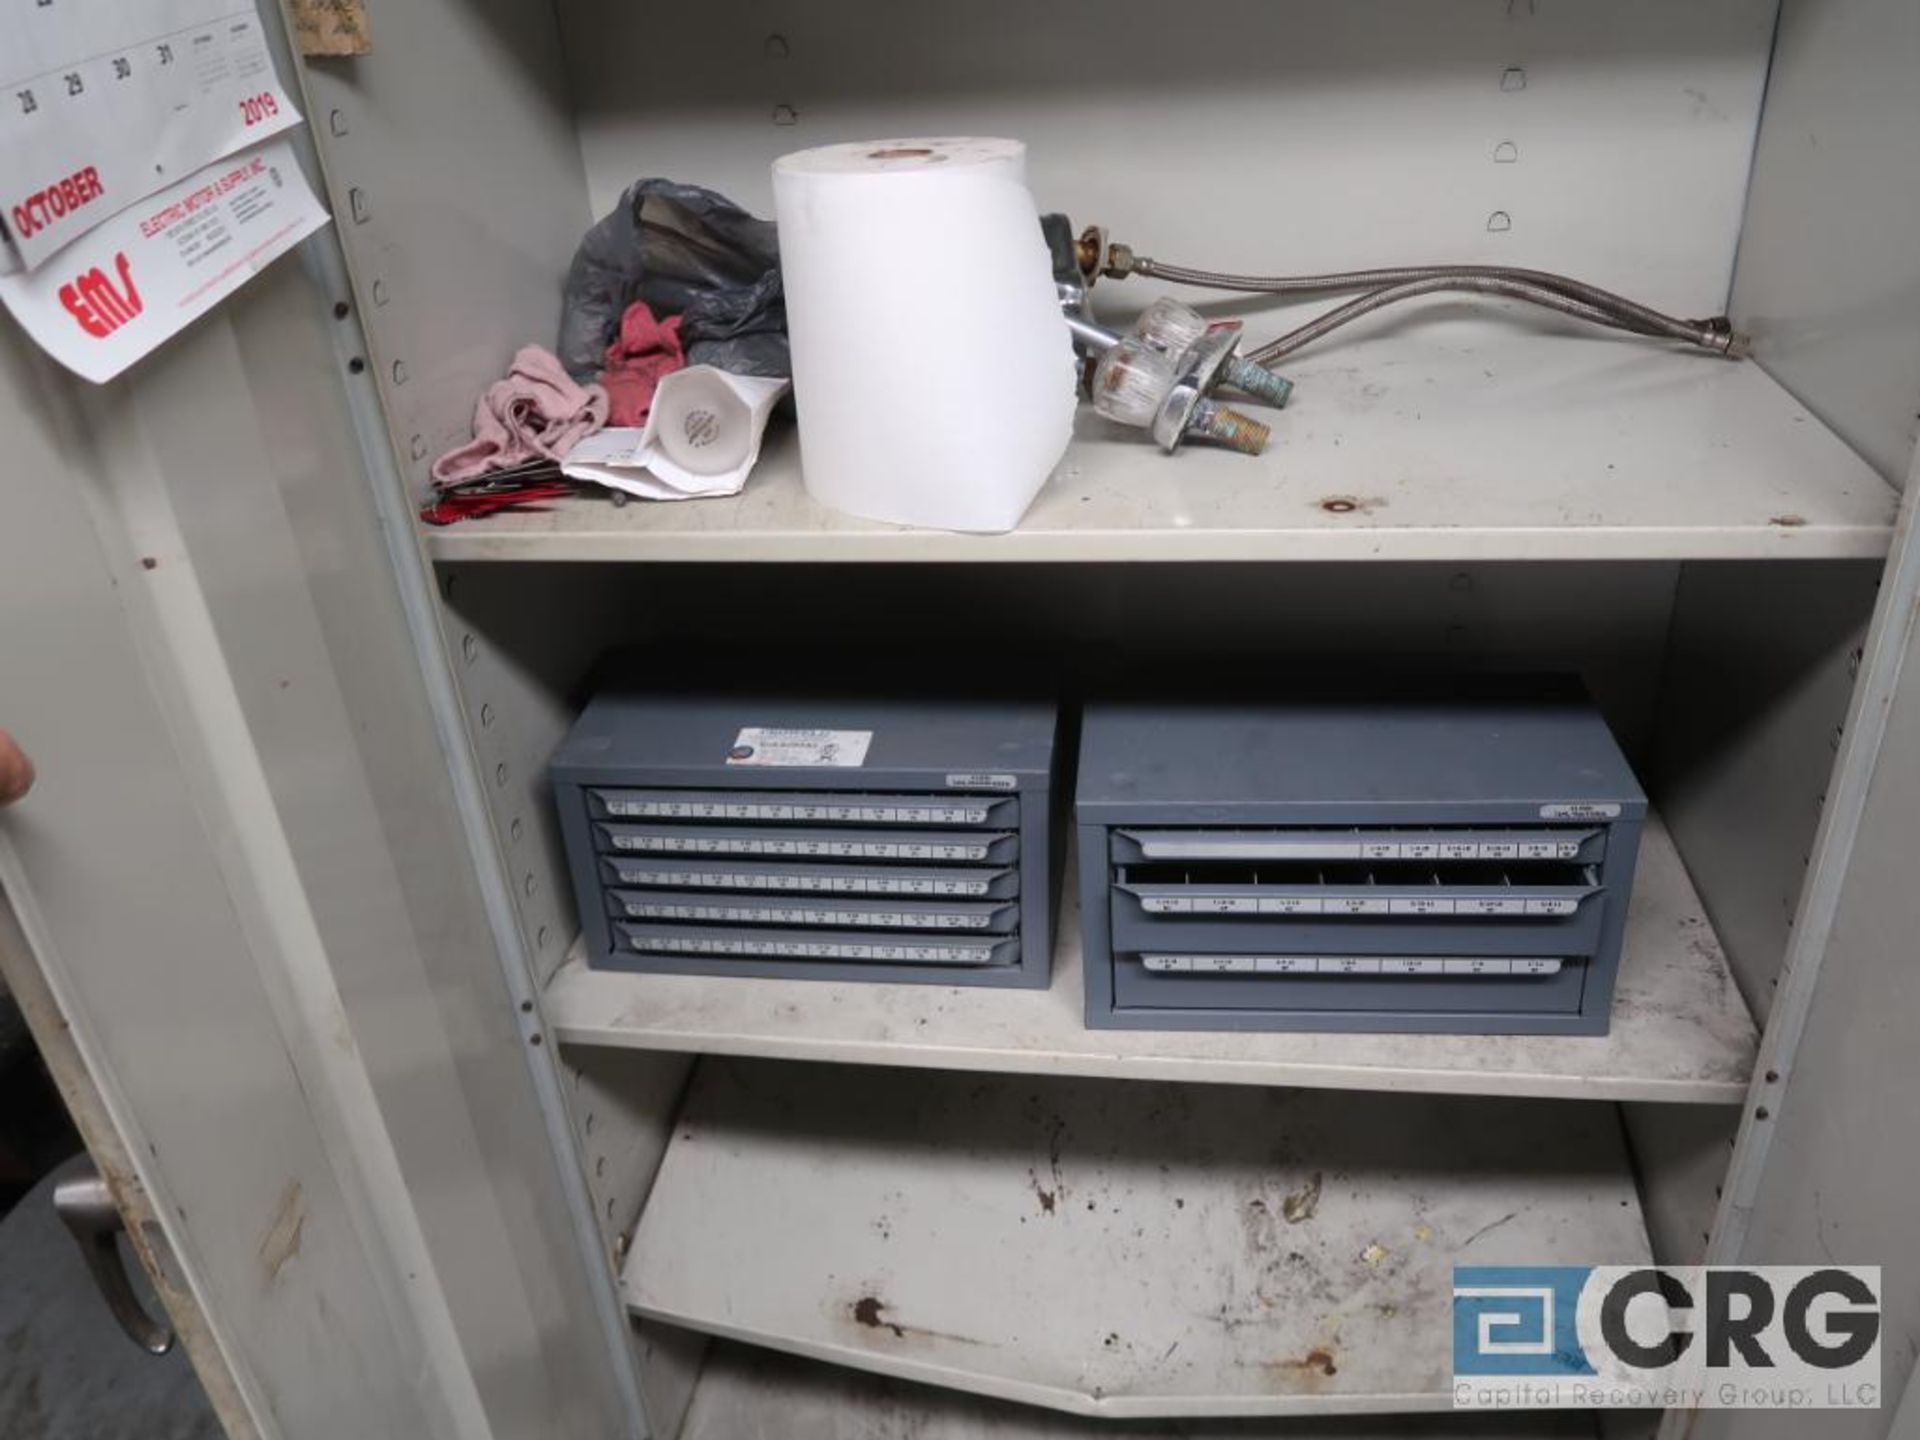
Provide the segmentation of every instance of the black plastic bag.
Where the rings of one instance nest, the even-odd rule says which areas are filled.
[[[580,384],[597,380],[627,306],[642,299],[660,319],[678,313],[689,364],[706,364],[737,373],[782,378],[791,374],[776,229],[772,222],[758,219],[714,191],[662,179],[647,179],[630,186],[614,210],[587,232],[576,252],[566,280],[557,354],[568,373]]]

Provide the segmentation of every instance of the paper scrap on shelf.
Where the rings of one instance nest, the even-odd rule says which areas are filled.
[[[239,288],[260,269],[326,223],[329,217],[310,189],[289,144],[284,139],[215,163],[95,228],[37,271],[0,277],[0,300],[41,347],[72,371],[98,384],[114,377]]]
[[[253,0],[116,0],[111,4],[17,2],[9,6],[0,125],[0,215],[18,268],[36,269],[58,250],[150,194],[299,122],[299,112],[277,77]]]
[[[725,379],[752,406],[752,443],[744,461],[735,468],[716,474],[699,474],[675,464],[654,441],[652,415],[646,427],[608,427],[580,442],[567,456],[561,471],[568,477],[604,485],[644,499],[681,500],[730,496],[740,492],[758,459],[766,422],[775,403],[790,389],[789,381],[730,375]]]

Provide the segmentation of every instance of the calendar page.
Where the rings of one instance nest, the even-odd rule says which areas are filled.
[[[0,181],[0,222],[10,243],[11,259],[0,270],[30,269],[127,206],[299,121],[296,108],[278,80],[252,0],[0,0]]]
[[[288,140],[279,139],[219,161],[110,217],[33,272],[0,277],[0,301],[41,347],[68,368],[96,384],[112,378],[233,293],[269,263],[326,223],[327,215],[307,183]]]

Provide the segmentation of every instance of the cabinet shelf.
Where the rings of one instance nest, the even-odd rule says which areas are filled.
[[[1057,937],[1052,985],[1045,991],[644,975],[590,969],[576,953],[548,987],[544,1008],[556,1039],[572,1044],[945,1069],[1267,1085],[1626,1100],[1739,1103],[1758,1047],[1756,1031],[1704,909],[1669,836],[1656,816],[1644,833],[1610,1032],[1602,1037],[1091,1031],[1084,1028],[1078,907],[1069,884]]]
[[[1451,1271],[1455,1264],[1650,1264],[1650,1247],[1615,1109],[1494,1100],[899,1072],[709,1059],[698,1069],[623,1267],[623,1297],[636,1315],[883,1374],[1099,1417],[1289,1415],[1423,1411],[1451,1406]]]
[[[596,495],[429,531],[427,550],[438,561],[895,561],[1634,560],[1880,557],[1888,551],[1897,497],[1876,472],[1754,363],[1732,363],[1607,336],[1541,332],[1519,318],[1454,318],[1442,307],[1411,326],[1310,352],[1288,368],[1298,387],[1259,460],[1196,445],[1173,457],[1082,410],[1075,445],[1017,530],[1000,536],[960,535],[861,522],[814,504],[801,487],[798,448],[790,429],[772,440],[746,490],[736,498],[616,505]]]

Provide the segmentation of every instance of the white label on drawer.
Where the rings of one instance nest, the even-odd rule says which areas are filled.
[[[1450,975],[1468,975],[1507,974],[1511,972],[1513,962],[1506,959],[1471,958],[1467,959],[1448,959],[1444,961],[1444,973]]]
[[[1544,805],[1540,808],[1541,818],[1551,820],[1586,821],[1613,820],[1620,817],[1622,810],[1621,804],[1609,802],[1570,802]]]
[[[1562,962],[1557,958],[1522,958],[1511,961],[1513,974],[1540,976],[1558,974],[1562,967]]]
[[[1255,957],[1232,955],[1207,955],[1191,957],[1191,969],[1196,972],[1230,973],[1235,972],[1252,972],[1256,969]]]
[[[1009,792],[1017,790],[1018,786],[1017,776],[1010,774],[968,772],[947,774],[946,786],[953,789],[974,790],[987,790]]]
[[[855,768],[863,765],[874,735],[873,731],[763,727],[742,727],[726,757],[727,765],[780,767]]]
[[[1382,973],[1406,975],[1427,974],[1439,975],[1444,973],[1445,963],[1441,958],[1386,957],[1381,960]]]
[[[1319,974],[1381,974],[1382,959],[1378,957],[1331,957],[1318,959],[1317,970]]]
[[[1317,959],[1310,957],[1286,956],[1264,957],[1256,957],[1255,968],[1258,973],[1274,973],[1287,974],[1314,973],[1319,965]]]
[[[1456,914],[1493,916],[1508,915],[1525,915],[1526,911],[1526,900],[1518,898],[1466,897],[1458,900]]]

